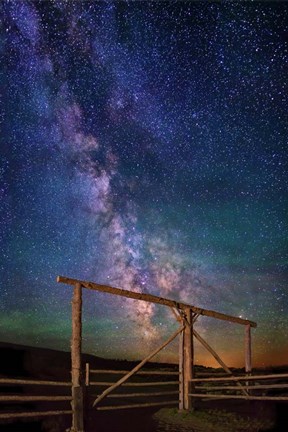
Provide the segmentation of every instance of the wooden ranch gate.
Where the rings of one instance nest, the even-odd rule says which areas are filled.
[[[250,395],[237,377],[233,377],[232,372],[220,357],[198,333],[193,326],[200,315],[206,316],[239,324],[245,325],[245,372],[249,376],[252,370],[251,357],[251,327],[257,327],[256,323],[251,321],[205,309],[153,295],[130,291],[90,282],[58,276],[57,282],[68,284],[74,287],[72,303],[72,339],[71,343],[72,383],[72,432],[84,432],[84,380],[82,375],[81,354],[82,326],[82,288],[99,291],[120,296],[162,305],[171,308],[180,326],[162,345],[155,350],[130,371],[122,371],[125,375],[114,383],[101,383],[109,386],[94,400],[93,407],[100,409],[109,409],[109,407],[98,406],[101,401],[107,397],[115,390],[122,385],[130,385],[125,382],[139,371],[151,359],[179,335],[179,382],[179,400],[175,401],[179,404],[179,410],[188,410],[192,407],[193,397],[198,397],[195,386],[194,365],[194,348],[193,343],[194,337],[209,351],[229,376],[236,381],[236,385],[247,399]],[[170,402],[160,402],[158,403],[142,404],[141,406],[165,405]],[[86,384],[89,379],[86,372]]]

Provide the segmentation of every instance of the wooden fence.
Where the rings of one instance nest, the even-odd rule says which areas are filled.
[[[71,402],[72,410],[49,410],[22,412],[11,409],[5,413],[0,413],[0,419],[35,417],[72,414],[72,423],[71,432],[84,432],[84,412],[89,406],[98,410],[125,409],[157,406],[178,405],[180,410],[188,410],[192,407],[195,397],[203,400],[220,399],[273,400],[288,401],[288,395],[271,394],[271,391],[282,391],[288,388],[288,383],[275,383],[276,380],[288,380],[288,374],[266,375],[252,376],[251,335],[251,328],[258,326],[255,322],[149,294],[130,291],[109,286],[58,276],[57,282],[73,285],[72,308],[71,369],[71,382],[41,381],[20,379],[0,378],[0,385],[47,386],[60,386],[71,387],[71,396],[54,395],[0,395],[0,402],[12,403],[45,402]],[[162,305],[170,308],[179,325],[171,336],[130,371],[124,370],[101,370],[91,369],[87,363],[84,371],[81,360],[82,350],[82,292],[83,288]],[[201,315],[242,325],[245,327],[244,338],[245,376],[235,376],[225,363],[215,351],[194,328],[194,324]],[[142,370],[143,366],[179,335],[179,371],[162,371]],[[195,376],[194,359],[194,338],[198,341],[216,360],[225,372],[225,377],[217,377],[201,378]],[[119,399],[140,399],[144,397],[156,398],[156,401],[110,405],[102,405],[102,400]],[[177,376],[176,380],[171,380],[135,382],[129,380],[136,375],[141,376],[145,375],[156,376]],[[123,375],[115,382],[90,378],[102,374],[107,375]],[[114,393],[119,387],[148,388],[148,392],[138,391]],[[166,400],[158,400],[159,396]],[[88,398],[93,398],[91,404]],[[92,393],[95,388],[97,393]],[[266,383],[262,384],[263,379]]]
[[[231,374],[230,369],[206,341],[194,330],[194,323],[201,316],[206,316],[243,325],[245,326],[245,369],[247,374],[251,374],[251,327],[257,327],[256,323],[251,321],[210,310],[204,309],[191,305],[144,293],[135,292],[90,282],[58,276],[57,282],[73,285],[72,312],[72,330],[71,353],[72,368],[71,372],[72,378],[72,431],[77,432],[84,432],[84,384],[81,361],[82,329],[82,292],[83,288],[162,305],[170,308],[180,326],[162,345],[151,353],[130,371],[125,371],[124,375],[114,383],[108,382],[94,381],[99,385],[108,387],[96,396],[92,406],[99,410],[112,409],[101,405],[102,400],[109,397],[116,397],[110,394],[121,386],[131,386],[134,384],[125,382],[139,372],[142,367],[167,345],[179,335],[179,380],[172,383],[178,385],[179,398],[171,403],[177,403],[180,410],[189,410],[192,406],[191,388],[193,388],[192,381],[195,377],[194,372],[194,347],[193,342],[195,338],[207,349],[227,373]],[[135,408],[140,404],[120,405],[116,408]],[[154,405],[169,405],[166,401],[161,401]],[[141,404],[141,406],[151,406],[152,402],[148,404]],[[248,395],[247,391],[242,388],[243,394]],[[157,385],[167,385],[158,381]],[[88,385],[93,385],[93,380],[90,384],[90,376]],[[152,384],[144,383],[145,387]],[[125,397],[131,397],[127,393]]]
[[[72,409],[62,410],[43,410],[39,411],[31,409],[28,411],[22,411],[22,407],[23,403],[40,402],[65,402],[71,402],[72,398],[71,395],[58,395],[18,394],[12,394],[8,394],[0,395],[0,403],[13,404],[13,408],[9,407],[8,412],[0,412],[0,419],[10,419],[33,418],[49,416],[68,415],[72,415]],[[0,378],[0,384],[1,388],[5,386],[20,386],[21,390],[25,387],[30,387],[41,386],[41,388],[50,386],[54,387],[71,387],[71,382],[46,381],[26,379]],[[21,404],[20,410],[17,406],[17,403]],[[29,391],[25,392],[29,394]]]
[[[116,393],[108,394],[107,390],[115,389],[115,383],[108,381],[96,381],[90,380],[91,375],[103,375],[107,376],[114,375],[122,375],[126,376],[132,371],[122,370],[108,370],[90,369],[88,364],[86,364],[86,376],[85,380],[86,390],[86,395],[96,396],[96,403],[94,403],[98,411],[120,409],[143,408],[172,405],[178,406],[179,400],[179,372],[175,371],[162,371],[142,370],[137,372],[137,376],[144,377],[146,381],[134,382],[125,382],[121,384],[121,387],[133,387],[132,392],[120,393]],[[116,402],[123,399],[137,399],[138,403],[130,403],[123,405],[120,404],[104,406],[98,406],[98,400],[101,395],[92,393],[93,387],[101,388],[102,387],[107,387],[105,396],[108,398],[116,399]],[[177,380],[147,381],[147,377],[155,377],[159,379],[158,376],[165,377],[176,376]],[[143,402],[143,398],[149,398],[158,399],[163,396],[167,400],[160,400],[147,402]],[[174,387],[173,390],[154,390],[162,386]],[[135,392],[135,387],[144,390]],[[177,395],[177,397],[170,401],[170,397]],[[153,389],[153,391],[149,391],[149,387]]]
[[[190,398],[199,398],[205,401],[220,399],[236,399],[270,401],[288,401],[288,374],[220,376],[214,374],[208,378],[198,377],[191,380],[191,387],[194,391],[188,394]],[[143,408],[172,405],[177,406],[179,402],[179,372],[175,371],[147,370],[140,370],[136,373],[141,377],[176,377],[176,380],[133,382],[122,383],[121,387],[133,387],[132,392],[107,394],[106,398],[118,401],[124,399],[141,399],[149,397],[154,399],[160,397],[166,400],[122,404],[103,405],[97,406],[97,411],[117,410],[122,409]],[[128,375],[131,371],[125,370],[114,370],[92,369],[86,362],[85,376],[86,398],[98,396],[92,389],[105,387],[109,389],[115,384],[110,381],[93,381],[92,376],[111,375]],[[8,394],[0,396],[0,402],[10,403],[49,402],[72,402],[72,396],[54,395],[31,395]],[[10,412],[0,413],[0,419],[9,419],[34,418],[47,416],[72,415],[72,410],[16,411],[10,408]],[[44,381],[21,379],[0,378],[0,385],[18,385],[32,387],[36,386],[71,387],[71,382]],[[155,388],[164,386],[178,387],[172,390],[157,391]],[[145,390],[135,392],[135,387]],[[153,387],[153,391],[149,391],[149,387]],[[248,394],[241,394],[245,390]],[[241,388],[236,384],[241,383]]]
[[[199,378],[195,378],[191,380],[191,391],[188,395],[192,398],[210,399],[237,399],[271,401],[288,401],[288,374],[280,374],[279,374],[231,376],[221,377]]]

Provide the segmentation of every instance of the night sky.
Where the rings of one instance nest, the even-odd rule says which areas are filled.
[[[288,248],[287,141],[288,4],[284,2],[84,1],[7,1],[1,2],[1,131],[1,193],[0,341],[69,350],[71,326],[71,286],[56,283],[57,274],[159,295],[256,321],[259,327],[253,331],[253,359],[255,365],[288,364],[288,310],[287,265]],[[179,326],[169,308],[84,290],[84,351],[111,358],[141,359]],[[197,330],[231,366],[243,365],[244,326],[200,317],[197,322]],[[214,360],[196,345],[196,359],[199,364],[215,365]],[[176,343],[155,359],[177,361]]]

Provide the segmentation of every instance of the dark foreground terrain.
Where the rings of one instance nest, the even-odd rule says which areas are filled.
[[[221,401],[197,402],[198,412],[202,415],[202,426],[190,416],[178,416],[177,406],[170,405],[168,409],[149,408],[128,410],[119,410],[96,412],[90,409],[86,414],[86,432],[93,432],[190,432],[208,432],[211,425],[211,415],[218,417],[220,425],[223,418],[223,432],[227,416],[223,411],[239,415],[243,417],[243,432],[254,432],[255,428],[247,429],[247,418],[259,420],[262,426],[259,431],[288,432],[288,403],[227,400]],[[0,377],[64,381],[70,381],[70,353],[40,348],[34,348],[4,343],[0,343]],[[64,432],[71,424],[71,415],[65,416],[53,416],[40,419],[35,418],[24,420],[0,420],[0,432]],[[9,403],[0,401],[0,412],[16,411],[67,410],[71,409],[69,401],[62,402],[41,402]],[[70,395],[70,387],[58,388],[37,386],[37,388],[23,385],[2,385],[0,389],[0,395],[18,394],[29,395]],[[83,363],[89,362],[92,369],[132,369],[136,363],[124,360],[111,360],[84,354]],[[177,370],[177,366],[164,364],[150,363],[144,368],[160,369],[167,368]],[[116,376],[106,376],[101,376],[102,381],[115,381]],[[275,368],[269,373],[286,372],[287,368]],[[213,372],[210,368],[199,367],[197,372]],[[166,386],[165,390],[176,390],[172,387]],[[213,414],[201,414],[202,410]],[[151,397],[147,397],[146,402],[151,402]],[[149,392],[154,391],[149,386]],[[231,432],[237,431],[232,428]]]

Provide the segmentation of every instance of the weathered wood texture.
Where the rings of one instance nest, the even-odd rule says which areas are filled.
[[[288,374],[284,374],[280,374],[260,375],[246,376],[246,375],[234,377],[228,376],[230,377],[216,378],[193,378],[192,381],[195,382],[216,382],[237,381],[246,381],[259,380],[263,380],[267,379],[268,380],[277,379],[288,378]]]
[[[189,395],[193,397],[217,399],[237,399],[254,400],[258,400],[283,401],[288,401],[288,396],[254,396],[234,395],[224,395],[200,394],[194,393]]]
[[[267,385],[263,384],[264,385],[258,385],[248,386],[250,385],[243,387],[247,390],[252,389],[256,390],[255,389],[259,390],[259,389],[263,390],[268,389],[288,389],[288,384],[272,384]],[[226,386],[222,385],[224,386],[197,386],[196,385],[195,390],[211,391],[218,390],[235,390],[239,391],[240,390],[238,386]]]
[[[167,391],[163,392],[154,392],[148,393],[150,392],[129,393],[124,393],[110,394],[106,397],[109,398],[122,398],[141,397],[150,397],[160,396],[175,395],[179,393],[178,391]]]
[[[199,378],[200,377],[212,378],[217,377],[228,377],[226,376],[230,374],[228,374],[223,372],[221,373],[219,372],[213,373],[214,372],[206,373],[197,372],[195,375],[195,377]],[[233,373],[233,376],[237,376],[237,373]]]
[[[71,360],[72,368],[71,372],[72,382],[72,408],[73,412],[72,417],[72,432],[83,432],[84,430],[83,398],[82,380],[81,371],[81,356],[82,334],[82,289],[81,285],[78,281],[74,287],[72,306],[72,327],[71,350]]]
[[[179,410],[183,410],[184,408],[184,334],[182,331],[179,337]]]
[[[129,370],[116,370],[90,369],[90,374],[126,374],[130,372]],[[161,371],[141,371],[141,370],[137,372],[134,374],[141,375],[179,375],[179,372]]]
[[[176,405],[178,404],[178,400],[174,400],[176,401],[157,402],[148,403],[136,404],[125,405],[111,406],[105,406],[99,407],[96,409],[100,411],[109,410],[125,409],[140,408],[144,408],[157,406]]]
[[[72,327],[71,350],[71,357],[72,369],[71,373],[72,377],[72,386],[81,386],[81,355],[82,333],[82,291],[81,284],[77,283],[74,288],[72,303]]]
[[[192,390],[191,387],[192,385],[191,380],[193,379],[194,361],[193,333],[193,322],[192,311],[189,307],[184,310],[185,316],[185,324],[183,338],[184,345],[183,346],[183,400],[184,410],[190,410],[192,407],[192,400],[189,394]]]
[[[72,417],[72,431],[75,432],[84,432],[84,417],[83,396],[83,387],[81,386],[73,386],[72,389],[72,408],[73,412]]]
[[[250,324],[247,324],[245,327],[245,371],[247,375],[250,375],[252,371],[252,362],[251,343],[251,328]],[[251,394],[252,393],[249,389],[247,394]],[[246,387],[249,383],[248,380],[247,382],[246,380]]]
[[[245,372],[248,374],[250,374],[252,370],[252,359],[251,340],[251,328],[250,324],[247,324],[245,327]]]
[[[243,319],[214,311],[205,309],[168,299],[148,294],[126,290],[105,285],[101,285],[96,283],[69,278],[68,277],[58,276],[57,278],[57,282],[62,283],[73,285],[78,284],[85,288],[121,296],[163,305],[178,309],[184,309],[188,307],[195,313],[197,314],[211,317],[244,325],[250,324],[252,328],[253,327],[257,327],[256,323],[252,321]]]
[[[0,413],[0,419],[16,419],[20,418],[37,417],[50,416],[65,415],[72,414],[72,410],[64,410],[60,411],[31,412],[26,412],[18,413],[20,412],[14,413]]]
[[[159,386],[174,385],[179,384],[179,381],[168,381],[154,382],[150,381],[152,382],[143,382],[135,383],[137,382],[129,383],[121,383],[121,386],[124,387],[144,387]],[[108,382],[92,382],[94,381],[90,382],[90,386],[112,386],[110,385],[114,383]]]
[[[71,387],[71,383],[69,382],[46,381],[33,380],[23,379],[21,379],[1,378],[0,379],[0,384],[7,384],[32,385],[51,386],[57,386],[62,387],[64,386]]]
[[[39,401],[71,401],[71,396],[41,396],[35,395],[31,396],[15,395],[0,395],[0,401],[2,402],[6,402],[10,401],[12,402],[16,402],[21,401],[19,402]]]
[[[189,410],[192,406],[195,386],[195,382],[203,381],[194,378],[194,357],[193,336],[207,349],[230,376],[247,398],[248,393],[239,381],[238,377],[231,376],[232,372],[218,355],[209,345],[193,328],[193,322],[201,315],[245,325],[245,370],[248,375],[251,370],[251,327],[257,327],[256,323],[252,321],[210,310],[200,308],[192,305],[144,293],[131,291],[65,277],[58,275],[57,282],[69,284],[74,286],[74,293],[72,305],[72,342],[71,346],[72,368],[72,397],[73,417],[72,428],[73,432],[80,432],[84,431],[83,420],[83,395],[81,371],[81,315],[82,303],[81,292],[82,288],[90,289],[120,296],[167,306],[171,308],[178,321],[182,321],[183,326],[178,330],[163,344],[130,371],[116,370],[89,370],[89,364],[86,365],[86,386],[109,386],[94,400],[93,407],[99,403],[119,386],[151,386],[179,384],[179,408]],[[144,364],[152,358],[175,338],[181,332],[179,347],[179,382],[126,383],[129,378],[138,372],[141,375],[177,375],[177,372],[140,371]],[[112,385],[108,382],[90,382],[90,373],[126,374]],[[133,397],[139,393],[112,396],[110,397]],[[121,407],[96,407],[100,409],[120,409]],[[138,407],[138,404],[121,406],[124,408]],[[142,404],[139,406],[153,406],[153,404]],[[155,394],[163,395],[159,392]]]
[[[144,359],[127,374],[107,389],[94,401],[93,406],[94,406],[98,403],[106,396],[121,385],[137,372],[142,367],[152,358],[165,347],[176,338],[179,333],[183,331],[183,327],[180,327],[177,331],[170,336],[163,344]]]
[[[86,363],[85,370],[85,385],[88,386],[89,386],[90,382],[90,375],[92,371],[90,369],[90,364],[88,363]]]

